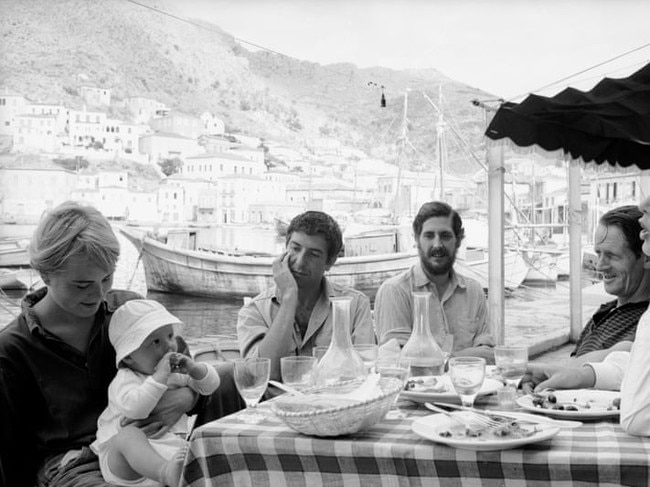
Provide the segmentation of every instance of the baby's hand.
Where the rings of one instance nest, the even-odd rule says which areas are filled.
[[[193,362],[191,358],[183,354],[174,352],[170,354],[169,361],[170,366],[172,372],[184,374],[189,374],[189,369],[193,366]]]
[[[166,384],[170,374],[173,370],[172,369],[172,363],[171,358],[176,352],[169,352],[162,357],[156,366],[155,370],[153,374],[153,378],[160,383]]]

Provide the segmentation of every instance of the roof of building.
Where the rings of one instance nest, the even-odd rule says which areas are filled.
[[[224,152],[222,153],[210,153],[200,154],[192,156],[187,157],[186,160],[211,159],[224,159],[236,161],[242,161],[251,162],[249,159],[229,153]]]

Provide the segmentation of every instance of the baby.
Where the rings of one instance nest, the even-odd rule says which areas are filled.
[[[177,352],[177,344],[173,326],[181,322],[154,300],[130,300],[116,310],[109,325],[109,339],[115,350],[118,370],[108,389],[108,405],[98,420],[97,438],[91,447],[99,457],[101,471],[106,482],[118,485],[160,486],[178,487],[187,446],[187,417],[183,416],[169,431],[149,439],[137,426],[123,425],[123,419],[137,420],[147,418],[167,389],[188,386],[200,394],[209,395],[217,389],[220,381],[216,370],[204,363],[197,363],[189,357]]]

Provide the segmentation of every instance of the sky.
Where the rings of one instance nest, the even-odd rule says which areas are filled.
[[[646,0],[183,0],[183,15],[210,21],[243,42],[242,46],[252,51],[251,43],[299,59],[325,64],[350,61],[360,67],[380,66],[397,69],[418,68],[434,68],[451,78],[505,99],[518,101],[530,92],[551,96],[567,86],[588,90],[604,76],[625,77],[650,62],[650,1]],[[633,50],[638,50],[594,69],[588,69]],[[560,84],[555,82],[571,76]]]

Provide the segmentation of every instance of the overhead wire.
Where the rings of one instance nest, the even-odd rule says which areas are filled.
[[[511,98],[509,101],[541,91],[569,80],[575,77],[614,61],[638,51],[650,47],[650,42],[634,48],[596,64],[548,84],[529,92],[527,92]]]

